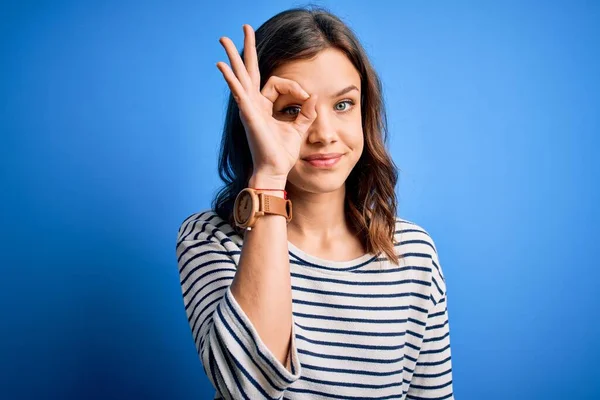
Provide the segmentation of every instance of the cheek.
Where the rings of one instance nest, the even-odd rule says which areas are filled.
[[[363,153],[365,144],[364,135],[363,131],[361,126],[361,128],[355,131],[347,140],[347,145],[352,149],[352,153],[351,157],[352,169],[357,164]]]
[[[359,123],[359,125],[353,124],[351,127],[347,127],[344,134],[342,138],[343,142],[354,152],[361,153],[364,146],[364,135],[362,127]]]
[[[362,124],[362,120],[361,116],[360,109],[355,109],[352,113],[348,120],[344,121],[343,126],[340,132],[343,132],[344,140],[348,146],[354,150],[358,149],[362,149],[364,142],[364,136]]]

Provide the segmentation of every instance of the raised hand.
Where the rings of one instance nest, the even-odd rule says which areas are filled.
[[[253,178],[260,177],[260,181],[283,190],[289,172],[298,160],[302,142],[306,140],[307,131],[317,115],[316,108],[316,95],[311,96],[295,81],[275,76],[271,76],[260,91],[260,75],[256,51],[254,30],[248,25],[244,25],[244,62],[240,56],[233,42],[228,37],[222,37],[220,41],[227,53],[231,66],[219,61],[216,65],[222,73],[240,110],[240,117],[245,129],[253,162]],[[273,106],[277,98],[283,94],[288,94],[297,99],[302,106],[295,119],[291,121],[281,121],[273,117]]]

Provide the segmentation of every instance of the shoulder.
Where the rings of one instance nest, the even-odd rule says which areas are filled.
[[[430,257],[437,254],[437,249],[433,239],[427,230],[420,225],[412,221],[397,216],[394,237],[396,245],[403,246],[403,250],[411,250],[416,251]]]
[[[180,223],[177,235],[177,241],[178,245],[183,242],[190,241],[215,241],[220,242],[224,245],[229,242],[233,242],[238,244],[239,238],[232,226],[218,215],[213,209],[207,209],[191,214]]]
[[[424,264],[427,265],[431,273],[431,290],[432,300],[435,304],[445,296],[446,292],[446,286],[444,274],[441,265],[436,244],[434,240],[426,228],[412,221],[397,216],[394,239],[397,254],[401,257],[412,257],[424,260]]]

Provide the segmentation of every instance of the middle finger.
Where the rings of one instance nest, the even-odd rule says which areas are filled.
[[[230,61],[231,66],[233,71],[246,91],[251,88],[251,81],[247,71],[241,58],[233,42],[227,37],[223,37],[219,39],[219,40],[223,47],[224,47]]]
[[[254,31],[250,25],[245,24],[243,28],[245,36],[244,51],[244,59],[246,68],[248,72],[253,85],[256,90],[260,90],[260,75],[257,57],[255,41],[255,35]]]

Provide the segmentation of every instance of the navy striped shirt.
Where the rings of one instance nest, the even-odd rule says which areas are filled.
[[[451,357],[446,290],[445,282],[434,242],[425,230],[412,222],[396,218],[395,251],[401,257],[399,265],[392,264],[384,255],[366,254],[352,261],[330,261],[310,255],[288,242],[292,288],[292,338],[289,355],[291,364],[290,371],[275,357],[262,341],[250,320],[232,295],[230,288],[239,261],[243,239],[211,209],[188,217],[179,228],[176,249],[184,305],[199,357],[206,373],[216,390],[215,399],[382,399],[453,399]]]

